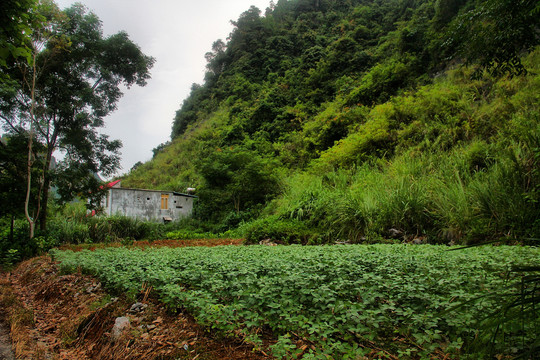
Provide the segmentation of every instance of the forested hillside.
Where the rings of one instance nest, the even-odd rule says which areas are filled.
[[[252,7],[239,17],[227,41],[216,40],[206,55],[207,69],[204,84],[195,84],[175,116],[170,142],[156,148],[153,160],[134,168],[124,180],[123,186],[180,190],[197,187],[196,223],[218,233],[241,226],[250,242],[268,238],[289,242],[316,243],[340,240],[356,242],[373,241],[391,236],[435,243],[462,243],[501,237],[520,239],[540,237],[540,72],[539,28],[540,8],[536,1],[477,0],[280,0],[263,11]]]

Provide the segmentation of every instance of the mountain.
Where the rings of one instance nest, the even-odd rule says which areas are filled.
[[[125,186],[179,190],[195,186],[199,200],[194,213],[198,225],[217,232],[240,227],[250,241],[272,238],[286,242],[319,243],[339,240],[355,242],[376,241],[387,237],[428,242],[473,242],[487,238],[527,238],[540,236],[540,125],[539,96],[540,92],[539,7],[535,1],[474,0],[280,0],[262,12],[253,6],[239,17],[227,41],[217,40],[206,55],[207,69],[204,84],[195,84],[175,116],[170,142],[156,147],[153,160],[134,168],[122,182]]]

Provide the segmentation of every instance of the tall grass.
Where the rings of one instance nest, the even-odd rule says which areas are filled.
[[[316,230],[329,241],[346,240],[353,242],[367,241],[387,237],[390,229],[396,229],[403,233],[402,241],[420,237],[432,243],[472,243],[489,238],[539,236],[538,217],[540,211],[537,200],[538,194],[538,179],[533,178],[534,170],[538,165],[535,154],[529,150],[530,146],[521,144],[505,147],[501,144],[488,145],[481,142],[472,142],[456,147],[450,152],[423,153],[414,157],[409,153],[396,157],[391,161],[366,163],[354,169],[338,170],[325,174],[304,173],[289,178],[285,195],[271,205],[271,213],[279,219],[295,219]]]
[[[169,225],[167,226],[163,224],[143,221],[123,216],[112,216],[108,217],[100,216],[89,216],[83,203],[73,203],[56,210],[55,216],[51,220],[48,225],[50,231],[48,235],[56,239],[60,243],[75,244],[86,243],[119,241],[123,239],[140,240],[144,239],[153,240],[164,237],[165,233],[172,230],[176,224]]]

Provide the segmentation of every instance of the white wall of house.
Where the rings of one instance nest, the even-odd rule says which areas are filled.
[[[147,221],[152,221],[177,220],[183,217],[187,217],[191,215],[193,208],[193,202],[194,196],[167,191],[159,191],[114,187],[109,189],[106,199],[103,202],[103,207],[107,215],[121,215]]]

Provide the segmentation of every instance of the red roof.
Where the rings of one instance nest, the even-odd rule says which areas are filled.
[[[121,181],[121,179],[114,181],[101,186],[100,185],[100,189],[107,188],[111,188],[113,187]]]
[[[106,186],[110,188],[119,183],[121,181],[120,179],[115,181],[114,181],[107,184]]]

